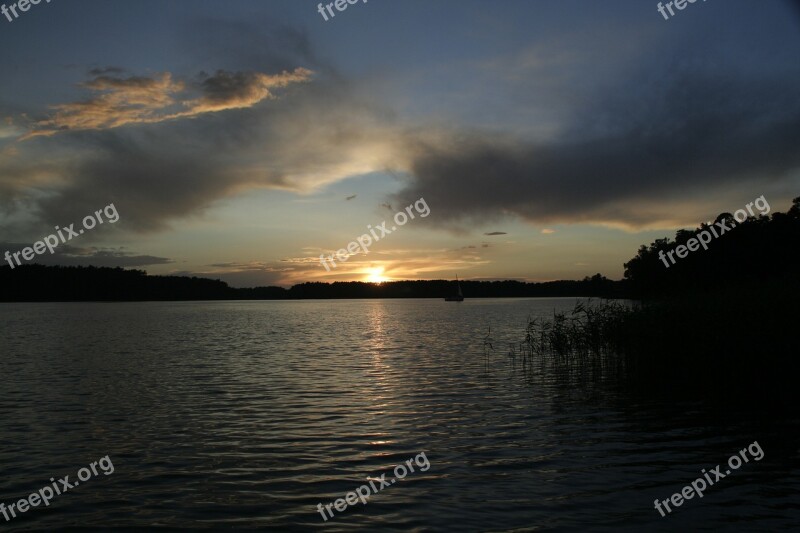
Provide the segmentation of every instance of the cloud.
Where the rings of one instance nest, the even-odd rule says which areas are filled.
[[[556,233],[556,230],[548,228],[545,228],[541,230],[542,235],[543,234],[545,234],[547,235]]]
[[[134,268],[148,266],[169,264],[173,262],[171,259],[147,255],[140,255],[126,251],[122,248],[82,248],[63,244],[57,248],[53,254],[47,253],[35,256],[33,260],[25,263],[48,265],[75,266],[84,266]],[[0,251],[7,250],[12,253],[32,245],[19,243],[0,243]]]
[[[505,232],[499,231],[496,231],[492,232],[484,233],[485,236],[493,236],[504,235],[508,234]]]
[[[348,196],[346,199],[346,201],[350,201],[356,198],[357,196],[355,193],[354,195]]]
[[[581,120],[555,139],[533,141],[481,131],[441,131],[409,141],[407,148],[409,165],[405,187],[391,199],[403,205],[423,196],[436,212],[429,222],[452,229],[518,217],[533,223],[595,223],[635,228],[667,226],[695,220],[697,214],[687,210],[686,197],[708,196],[710,206],[723,190],[744,184],[788,182],[792,172],[800,169],[800,150],[796,150],[800,132],[800,77],[787,72],[754,79],[732,72],[707,73],[687,67],[669,79],[638,80],[639,88],[620,91],[624,96],[597,99]]]
[[[274,76],[256,72],[242,72],[232,73],[224,71],[218,71],[215,75],[205,77],[201,83],[203,95],[199,98],[182,103],[189,110],[178,114],[179,117],[190,116],[195,116],[202,113],[217,112],[232,109],[248,108],[264,100],[274,98],[274,89],[287,87],[291,84],[309,81],[312,75],[312,71],[299,67],[290,72],[283,72]]]
[[[198,216],[217,202],[248,190],[265,187],[305,193],[347,177],[382,169],[392,149],[394,136],[380,107],[370,104],[370,97],[336,76],[324,75],[300,84],[282,98],[246,107],[265,95],[266,78],[219,73],[206,79],[202,96],[175,105],[176,97],[168,92],[178,84],[172,76],[92,80],[100,87],[113,87],[110,99],[96,99],[89,105],[94,111],[70,111],[57,120],[74,123],[75,129],[59,130],[59,135],[39,136],[17,146],[19,153],[9,158],[0,153],[0,191],[6,219],[19,209],[38,214],[40,227],[75,220],[113,201],[123,215],[119,227],[136,232],[162,231],[173,221]],[[272,86],[290,85],[307,77],[302,69],[289,74],[270,78]],[[193,120],[165,120],[177,114],[163,106],[182,105]],[[118,126],[139,121],[140,127]],[[31,237],[43,230],[31,228]],[[121,115],[111,111],[118,108],[124,111]]]
[[[26,139],[41,135],[52,135],[60,131],[115,128],[134,123],[154,123],[163,119],[158,113],[175,103],[174,95],[184,90],[184,84],[177,82],[173,82],[171,74],[165,73],[153,78],[141,77],[118,78],[102,75],[84,83],[83,87],[99,94],[85,101],[53,106],[57,113],[50,118],[35,123],[30,133],[22,139]]]
[[[215,20],[186,22],[185,34],[186,55],[227,67],[213,74],[164,73],[131,77],[124,66],[94,69],[83,87],[91,93],[85,101],[62,104],[51,117],[29,112],[27,141],[4,147],[0,138],[0,231],[14,235],[14,239],[35,238],[55,225],[78,219],[113,201],[123,215],[118,227],[125,231],[143,232],[166,231],[174,221],[203,217],[205,210],[245,191],[267,188],[306,193],[348,177],[391,167],[398,136],[392,113],[379,101],[380,93],[363,83],[353,83],[316,57],[305,33],[264,20],[241,22]],[[8,130],[10,135],[23,133],[17,128]]]
[[[90,69],[88,72],[89,75],[94,76],[100,76],[110,74],[122,74],[126,72],[123,68],[111,66],[102,67]]]
[[[710,66],[699,61],[653,63],[648,53],[630,54],[646,59],[647,67],[617,68],[604,84],[559,72],[563,61],[528,61],[512,75],[517,81],[536,80],[537,91],[509,92],[509,109],[533,120],[533,111],[559,102],[560,121],[551,134],[526,137],[522,129],[505,133],[461,127],[458,118],[430,124],[417,117],[401,121],[369,80],[351,80],[317,58],[305,34],[295,29],[267,24],[210,20],[187,29],[186,51],[227,68],[213,74],[165,73],[134,77],[122,66],[94,69],[83,87],[91,93],[86,100],[57,105],[52,116],[36,119],[28,142],[0,148],[0,214],[5,224],[20,211],[43,227],[76,220],[113,201],[123,216],[119,227],[136,232],[164,231],[173,222],[202,216],[205,210],[235,195],[263,187],[305,193],[355,175],[382,170],[402,177],[401,190],[381,206],[410,205],[423,196],[433,211],[425,226],[464,228],[516,218],[543,225],[561,222],[611,224],[634,228],[697,220],[687,202],[707,195],[709,205],[734,186],[786,182],[786,175],[800,165],[796,142],[800,132],[800,82],[796,74],[773,69],[754,75],[731,65]],[[20,133],[19,120],[0,126],[0,138]],[[694,56],[676,47],[675,55]]]
[[[198,87],[200,95],[194,98],[180,99],[181,95],[191,90],[185,81],[174,81],[172,73],[163,73],[152,77],[132,76],[125,78],[105,74],[99,75],[81,85],[95,94],[89,100],[53,106],[56,111],[53,116],[35,123],[30,131],[23,139],[69,131],[113,129],[132,124],[154,124],[171,120],[197,117],[202,114],[252,107],[264,100],[274,98],[274,90],[295,83],[309,81],[312,72],[303,68],[297,68],[293,71],[271,75],[255,72],[232,72],[220,71],[211,76],[203,75]]]

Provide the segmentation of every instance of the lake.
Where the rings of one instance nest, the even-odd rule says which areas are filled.
[[[657,398],[619,388],[612,376],[586,379],[578,373],[539,366],[523,367],[519,358],[509,357],[509,344],[524,340],[527,317],[545,317],[574,306],[576,299],[489,299],[450,303],[439,300],[366,300],[225,302],[0,304],[0,413],[0,501],[7,506],[47,485],[108,455],[114,473],[99,474],[43,505],[0,524],[4,529],[115,528],[328,530],[469,531],[598,530],[775,530],[796,528],[800,524],[798,418],[745,407],[727,408],[681,397]],[[654,508],[654,499],[664,500],[756,440],[765,458],[750,462],[662,518]],[[329,504],[413,458],[423,452],[430,464],[359,503],[324,521],[316,506]]]

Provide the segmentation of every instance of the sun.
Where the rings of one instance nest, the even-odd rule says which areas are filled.
[[[368,269],[367,273],[366,282],[379,284],[390,280],[388,277],[383,276],[384,268],[380,267]]]

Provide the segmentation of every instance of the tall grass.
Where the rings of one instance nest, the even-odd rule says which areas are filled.
[[[605,302],[597,304],[590,301],[585,304],[580,301],[570,313],[555,312],[551,320],[537,318],[528,321],[525,340],[522,346],[523,356],[555,357],[565,361],[584,361],[594,358],[608,358],[620,353],[624,337],[623,333],[626,322],[633,311],[633,307],[617,302]]]

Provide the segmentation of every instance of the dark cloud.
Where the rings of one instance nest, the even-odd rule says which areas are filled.
[[[146,266],[170,264],[174,261],[167,258],[147,255],[138,255],[121,249],[83,248],[62,244],[51,254],[47,251],[41,255],[36,255],[33,260],[24,262],[32,264],[71,266],[84,266],[133,268]],[[0,250],[4,255],[6,250],[13,253],[31,245],[31,243],[26,244],[18,243],[0,243]]]
[[[119,67],[110,66],[106,67],[89,69],[88,74],[94,76],[99,76],[112,74],[117,75],[125,74],[126,70]]]
[[[220,70],[214,75],[205,77],[200,84],[203,93],[202,97],[196,100],[187,102],[183,105],[189,108],[187,112],[189,116],[199,113],[221,111],[231,109],[248,108],[266,99],[274,97],[273,91],[277,88],[283,88],[293,83],[308,81],[312,74],[309,70],[302,68],[296,68],[292,72],[284,71],[280,74],[274,75],[265,74],[260,72],[229,72]]]
[[[489,236],[493,236],[504,235],[508,234],[506,232],[496,231],[492,232],[484,233],[484,235]]]
[[[483,223],[514,215],[529,221],[600,222],[637,226],[648,224],[666,195],[715,194],[718,189],[744,183],[785,179],[790,172],[800,168],[800,76],[789,72],[777,74],[770,78],[753,79],[730,72],[712,72],[683,67],[666,79],[662,76],[638,80],[638,87],[613,98],[598,98],[567,134],[552,142],[528,142],[475,132],[450,132],[431,140],[417,139],[411,143],[409,180],[405,188],[392,199],[403,205],[423,196],[435,208],[435,223],[455,228],[460,223]],[[759,189],[752,191],[757,196],[764,192]]]
[[[346,201],[350,201],[356,198],[358,196],[354,194],[355,195],[353,195],[346,197]]]

